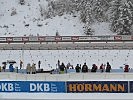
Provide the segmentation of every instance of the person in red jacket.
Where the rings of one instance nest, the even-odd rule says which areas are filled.
[[[130,65],[125,65],[124,72],[129,72],[129,68],[130,70],[129,66]]]

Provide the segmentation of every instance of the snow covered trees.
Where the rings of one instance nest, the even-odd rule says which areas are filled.
[[[92,13],[94,17],[94,19],[95,19],[100,22],[106,21],[107,19],[106,11],[107,11],[109,7],[109,3],[108,0],[92,0],[92,9],[93,13]]]
[[[111,23],[111,29],[112,31],[117,33],[121,35],[131,35],[132,31],[131,33],[131,28],[133,24],[133,1],[131,0],[115,0],[112,2],[111,13],[112,13],[111,20],[112,25]]]
[[[86,35],[90,35],[92,34],[91,25],[92,23],[97,22],[110,22],[111,24],[111,31],[112,31],[121,35],[129,35],[132,33],[133,29],[133,0],[54,0],[56,1],[51,0],[49,2],[48,0],[48,5],[47,10],[43,10],[41,7],[41,11],[44,11],[40,14],[45,15],[45,18],[50,18],[54,17],[58,15],[58,16],[62,16],[64,14],[70,14],[75,16],[76,14],[80,14],[80,21],[84,23],[84,32]]]

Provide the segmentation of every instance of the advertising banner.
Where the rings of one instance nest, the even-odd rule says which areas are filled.
[[[128,93],[128,81],[73,81],[75,82],[71,81],[68,81],[67,84],[67,93]]]
[[[130,93],[133,93],[133,81],[130,81],[129,85],[130,83]]]
[[[50,93],[64,93],[66,92],[65,88],[66,90],[65,86],[65,82],[52,82],[36,81],[0,81],[0,92],[28,92],[32,93],[34,92],[39,93],[39,92],[43,93],[41,92]]]
[[[130,92],[133,93],[133,81],[130,81],[129,85],[129,89],[128,86],[128,81],[74,81],[62,82],[46,81],[0,81],[0,92],[15,92],[17,93],[21,92],[36,93],[126,93]]]

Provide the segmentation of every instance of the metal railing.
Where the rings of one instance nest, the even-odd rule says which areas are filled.
[[[74,80],[72,81],[77,80],[133,80],[133,73],[75,73],[59,74],[47,74],[49,73],[45,74],[47,73],[43,74],[45,73],[37,74],[24,74],[16,73],[12,72],[14,73],[6,72],[1,72],[0,75],[0,80],[25,80],[25,81],[28,80],[37,81],[41,80],[42,81],[69,81]]]

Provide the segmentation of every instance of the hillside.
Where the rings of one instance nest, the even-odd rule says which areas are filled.
[[[38,0],[34,0],[34,3],[33,0],[27,0],[25,5],[20,5],[17,0],[12,0],[12,3],[9,2],[9,0],[3,0],[5,1],[0,1],[0,9],[1,7],[0,14],[1,12],[0,21],[0,35],[3,36],[20,36],[27,35],[25,36],[34,35],[55,35],[57,31],[62,35],[81,35],[83,32],[82,25],[79,21],[78,18],[73,18],[72,16],[68,15],[60,16],[62,17],[56,16],[55,18],[51,19],[44,20],[43,17],[42,19],[40,13],[39,8],[39,4],[42,3],[44,4],[44,7],[47,3],[45,0],[38,2]],[[11,15],[12,11],[16,10],[16,14],[12,16]]]
[[[12,0],[12,2],[9,2],[9,0],[0,0],[0,36],[20,36],[27,35],[25,36],[34,35],[50,35],[55,35],[57,31],[60,35],[69,35],[67,36],[76,35],[85,35],[83,27],[84,27],[84,23],[82,23],[79,19],[79,13],[76,13],[75,16],[77,17],[73,17],[73,15],[67,14],[65,14],[61,16],[56,16],[52,18],[47,19],[43,19],[45,18],[41,16],[40,7],[40,5],[44,7],[45,8],[47,7],[48,3],[46,0],[26,0],[24,5],[19,4],[19,0]],[[93,32],[94,30],[94,35],[108,34],[112,34],[114,33],[109,30],[109,23],[103,22],[101,23],[95,23],[91,25]]]

